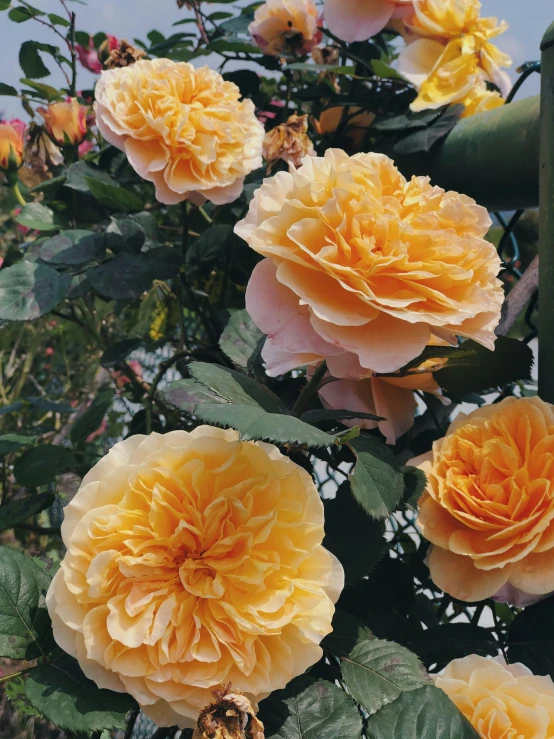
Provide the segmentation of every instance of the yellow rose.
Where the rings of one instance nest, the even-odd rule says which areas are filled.
[[[460,600],[476,601],[491,597],[509,585],[525,594],[542,595],[554,590],[554,408],[537,397],[516,399],[510,396],[499,403],[478,409],[468,415],[460,414],[451,425],[445,437],[435,442],[432,451],[414,461],[428,476],[427,488],[420,502],[418,524],[423,536],[433,544],[429,560],[431,577],[438,587]]]
[[[308,126],[307,115],[291,115],[286,123],[278,125],[265,135],[263,151],[263,155],[268,164],[268,170],[271,169],[271,165],[280,159],[296,167],[300,166],[305,156],[315,155],[315,151],[311,140],[307,134]]]
[[[235,232],[266,258],[256,265],[246,290],[246,307],[254,322],[268,336],[262,354],[270,374],[279,374],[301,366],[319,364],[325,357],[331,376],[357,378],[395,371],[420,354],[434,336],[455,341],[453,335],[468,336],[492,349],[504,294],[497,276],[501,264],[495,248],[483,238],[491,223],[486,210],[467,197],[432,186],[425,176],[406,180],[386,155],[363,152],[350,157],[343,151],[330,148],[323,157],[307,157],[295,172],[281,172],[266,181],[255,193],[247,217],[237,224]]]
[[[487,89],[486,82],[481,82],[471,88],[466,96],[462,101],[465,107],[462,117],[467,117],[477,113],[495,109],[503,105],[504,101],[499,92]]]
[[[4,120],[0,120],[0,169],[6,170],[11,166],[20,167],[23,160],[24,143],[26,124],[18,118],[10,121]]]
[[[256,9],[253,22],[249,26],[249,31],[255,43],[265,54],[275,56],[291,56],[308,54],[321,39],[321,31],[318,25],[318,12],[314,0],[268,0]]]
[[[481,4],[478,0],[413,0],[413,14],[405,19],[406,25],[420,35],[444,38],[454,38],[471,31],[480,18]]]
[[[473,726],[482,739],[545,739],[554,735],[554,684],[549,676],[535,676],[524,665],[517,663],[507,665],[499,660],[488,659],[477,655],[470,655],[464,658],[453,660],[442,673],[435,678],[435,684],[446,693]]]
[[[95,106],[98,128],[107,141],[125,152],[130,163],[140,176],[154,183],[158,201],[168,204],[178,203],[192,196],[208,199],[217,204],[231,202],[241,195],[245,175],[262,165],[263,125],[256,119],[252,100],[240,100],[239,88],[208,67],[194,68],[191,64],[164,59],[138,60],[131,66],[104,71],[97,84]]]
[[[330,632],[335,602],[343,586],[342,566],[321,544],[323,537],[323,506],[310,476],[270,444],[238,441],[239,433],[203,426],[190,433],[183,431],[132,437],[120,442],[88,473],[74,499],[67,505],[61,535],[68,550],[46,598],[58,645],[77,658],[85,674],[102,688],[131,693],[157,725],[192,727],[201,709],[211,702],[212,690],[228,685],[257,699],[286,684],[321,658],[320,640]]]
[[[49,104],[47,108],[37,108],[37,112],[41,114],[45,122],[45,126],[48,132],[56,142],[62,145],[68,140],[71,144],[76,145],[82,142],[86,135],[87,131],[86,118],[87,114],[87,110],[86,106],[80,105],[76,99],[70,99],[72,100],[53,103]]]

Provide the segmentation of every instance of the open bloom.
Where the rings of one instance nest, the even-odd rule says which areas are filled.
[[[503,599],[511,600],[507,584],[524,593],[539,596],[554,591],[554,407],[537,397],[516,399],[510,396],[497,404],[483,407],[467,415],[460,414],[451,425],[445,437],[435,442],[432,451],[414,461],[427,474],[428,486],[420,502],[418,525],[423,534],[433,545],[429,559],[431,577],[438,587],[460,600],[475,601],[504,593]]]
[[[309,53],[312,49],[321,39],[321,32],[318,25],[318,11],[314,0],[268,0],[256,9],[253,20],[249,27],[249,31],[255,43],[265,54],[275,56],[299,56]]]
[[[49,104],[47,108],[37,108],[37,112],[39,112],[45,121],[45,126],[48,132],[56,142],[62,145],[68,140],[71,144],[76,145],[81,143],[85,138],[87,131],[87,107],[79,104],[77,100],[73,98],[68,100]]]
[[[254,322],[268,337],[262,353],[270,375],[280,374],[301,366],[319,364],[325,357],[331,376],[355,378],[395,371],[420,354],[434,336],[453,341],[455,335],[468,336],[492,349],[503,293],[497,274],[501,266],[495,247],[483,238],[491,223],[486,210],[467,197],[432,186],[426,177],[414,177],[407,182],[387,156],[362,152],[350,157],[344,151],[329,149],[323,158],[307,157],[295,172],[281,172],[269,179],[256,191],[246,218],[238,223],[234,231],[265,257],[255,268],[246,290],[246,307]]]
[[[48,591],[47,602],[57,643],[78,660],[85,674],[101,687],[132,694],[157,725],[192,727],[201,709],[211,702],[212,691],[228,684],[256,699],[288,683],[321,658],[320,640],[331,631],[334,604],[343,586],[343,571],[337,560],[323,548],[323,506],[310,475],[271,445],[239,441],[239,433],[203,426],[192,431],[133,436],[119,443],[86,475],[77,494],[65,509],[62,537],[68,551]]]
[[[23,161],[24,144],[26,124],[19,119],[14,119],[10,121],[6,120],[0,120],[0,169],[8,169],[10,165],[16,168],[20,167]]]
[[[263,126],[256,118],[252,100],[240,100],[239,88],[208,67],[195,69],[191,64],[164,59],[138,60],[131,66],[103,71],[96,88],[96,112],[98,129],[107,141],[125,152],[130,163],[140,176],[154,183],[158,201],[168,204],[178,203],[195,194],[219,204],[233,201],[241,194],[245,175],[262,165]]]
[[[341,39],[348,42],[364,41],[372,37],[384,29],[393,18],[401,18],[413,12],[413,0],[325,0],[324,11],[324,17],[329,30]]]
[[[461,103],[466,105],[465,115],[470,115],[479,110],[490,109],[503,103],[501,96],[506,97],[511,86],[510,79],[504,69],[512,64],[511,58],[492,43],[491,39],[503,33],[508,27],[505,22],[498,22],[496,18],[480,18],[480,3],[476,0],[415,0],[413,14],[404,20],[408,28],[417,36],[400,54],[398,63],[399,69],[403,76],[413,83],[418,91],[418,97],[410,106],[413,111],[436,108],[446,104]],[[501,95],[486,88],[486,81],[492,82],[499,88]]]
[[[549,676],[535,676],[524,664],[516,663],[508,665],[502,661],[473,655],[454,660],[435,679],[435,685],[444,691],[473,726],[482,739],[546,739],[553,735],[554,719],[554,684]]]

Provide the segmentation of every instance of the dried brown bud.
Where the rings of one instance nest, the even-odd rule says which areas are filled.
[[[256,718],[254,710],[248,698],[238,691],[230,692],[232,686],[228,685],[222,689],[213,691],[215,702],[209,705],[201,711],[192,739],[264,739],[264,728],[262,723]]]
[[[61,150],[52,140],[44,127],[32,122],[29,127],[29,138],[25,153],[25,164],[37,175],[44,181],[52,176],[49,172],[50,167],[56,167],[62,164],[64,160]]]
[[[315,154],[312,142],[307,134],[308,126],[307,115],[291,115],[286,123],[277,126],[266,134],[263,146],[263,155],[267,162],[269,171],[274,163],[280,159],[296,167],[300,166],[304,157]]]
[[[110,69],[129,66],[146,56],[146,52],[137,48],[130,44],[126,40],[121,39],[117,47],[111,51],[105,63],[106,68]]]
[[[315,46],[312,51],[312,58],[316,64],[332,66],[336,66],[339,61],[339,48],[334,46]]]

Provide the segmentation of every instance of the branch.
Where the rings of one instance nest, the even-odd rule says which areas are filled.
[[[512,289],[507,296],[502,306],[500,322],[496,330],[496,335],[506,335],[513,326],[519,316],[538,290],[539,272],[539,256],[537,255],[528,267],[521,278]]]

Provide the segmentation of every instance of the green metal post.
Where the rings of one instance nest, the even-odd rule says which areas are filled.
[[[494,110],[461,119],[446,139],[429,154],[420,154],[397,158],[396,163],[405,176],[428,174],[433,184],[469,195],[490,210],[515,210],[538,206],[539,199],[539,153],[540,97],[536,96],[508,104]]]
[[[546,401],[554,404],[554,22],[544,35],[541,46],[541,65],[540,160],[539,249],[539,396]]]

